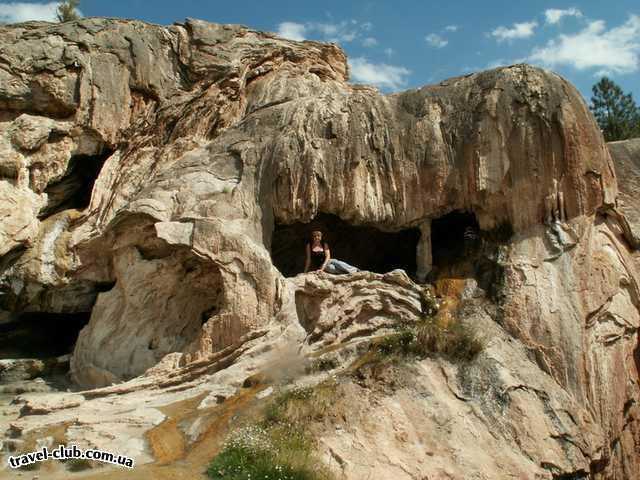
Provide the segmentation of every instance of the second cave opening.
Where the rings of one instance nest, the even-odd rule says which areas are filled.
[[[84,209],[89,205],[94,185],[106,160],[112,155],[113,150],[105,149],[102,153],[95,155],[75,155],[70,159],[66,174],[59,180],[48,185],[44,190],[47,195],[48,201],[47,205],[39,214],[39,218],[45,218],[67,209]]]
[[[431,225],[431,234],[432,262],[435,267],[441,267],[455,263],[467,257],[477,243],[480,232],[479,224],[474,214],[466,211],[453,211],[441,217],[432,220]]]

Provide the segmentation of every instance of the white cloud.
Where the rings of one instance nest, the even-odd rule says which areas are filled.
[[[529,22],[515,23],[511,28],[501,26],[492,31],[490,35],[496,38],[500,42],[505,40],[509,40],[527,38],[533,35],[535,29],[538,25],[538,23],[534,21]]]
[[[611,77],[613,73],[609,70],[603,69],[595,72],[593,76],[596,78],[600,78],[604,76]]]
[[[351,42],[359,35],[359,31],[362,27],[355,21],[348,22],[346,21],[336,23],[323,23],[321,22],[308,24],[309,31],[317,32],[323,40],[336,43]]]
[[[546,19],[546,24],[555,24],[559,23],[562,18],[566,16],[582,17],[582,13],[579,9],[575,8],[570,8],[568,9],[548,9],[544,12]]]
[[[395,54],[395,50],[394,49],[389,47],[384,49],[384,52],[387,57],[390,57],[394,55]]]
[[[371,37],[365,37],[362,42],[363,46],[368,47],[373,47],[377,45],[379,43],[378,42],[375,38]]]
[[[56,14],[58,2],[40,3],[31,3],[14,2],[10,3],[0,3],[0,22],[5,23],[16,23],[34,20],[56,22],[57,18]]]
[[[300,41],[305,40],[307,27],[303,24],[292,22],[281,22],[278,26],[277,34],[281,37],[292,40]]]
[[[456,32],[458,29],[459,31],[459,26],[455,25],[449,25],[445,27],[444,30],[450,32]]]
[[[510,64],[507,60],[503,59],[497,59],[488,63],[485,68],[488,69],[492,69],[497,68],[502,66],[506,66]]]
[[[445,47],[448,43],[448,41],[439,35],[434,33],[431,33],[425,37],[426,42],[431,46],[435,48],[441,48]]]
[[[350,69],[353,80],[358,82],[375,85],[381,88],[396,90],[407,84],[407,77],[412,72],[405,67],[390,65],[383,63],[378,64],[369,62],[365,57],[357,57],[349,60]]]
[[[314,38],[328,42],[343,43],[351,42],[362,35],[363,32],[367,32],[371,30],[373,26],[370,22],[360,23],[354,20],[335,23],[319,22],[314,22],[300,23],[287,21],[283,22],[278,25],[277,34],[282,37],[298,41],[310,38]]]
[[[614,73],[629,73],[638,71],[640,67],[640,16],[631,15],[625,23],[617,27],[606,30],[605,22],[601,20],[592,21],[584,29],[577,33],[568,35],[562,34],[551,40],[543,47],[534,48],[527,61],[552,67],[570,65],[579,70],[592,69]]]

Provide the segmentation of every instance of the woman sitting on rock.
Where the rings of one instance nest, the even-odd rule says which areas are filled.
[[[324,271],[335,274],[348,273],[353,273],[359,271],[359,269],[339,260],[331,258],[329,246],[326,242],[322,243],[322,232],[318,230],[311,231],[311,241],[306,244],[306,250],[305,273],[307,273],[310,269],[314,271]]]

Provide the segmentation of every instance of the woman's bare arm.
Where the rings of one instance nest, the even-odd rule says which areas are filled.
[[[326,266],[330,260],[330,250],[327,243],[326,245],[325,243],[324,253],[325,251],[325,258],[323,263],[320,269],[319,270],[323,272]]]
[[[311,258],[310,245],[306,244],[305,250],[306,254],[305,262],[304,273],[307,273],[310,267],[311,263]]]

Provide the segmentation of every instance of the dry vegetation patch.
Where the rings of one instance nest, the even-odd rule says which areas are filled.
[[[449,322],[445,324],[438,322],[433,319],[429,319],[411,325],[403,324],[394,332],[371,341],[368,351],[359,358],[355,360],[348,370],[353,373],[363,366],[375,363],[392,363],[429,357],[442,357],[452,362],[458,363],[471,361],[483,350],[484,344],[474,327],[459,321]]]

